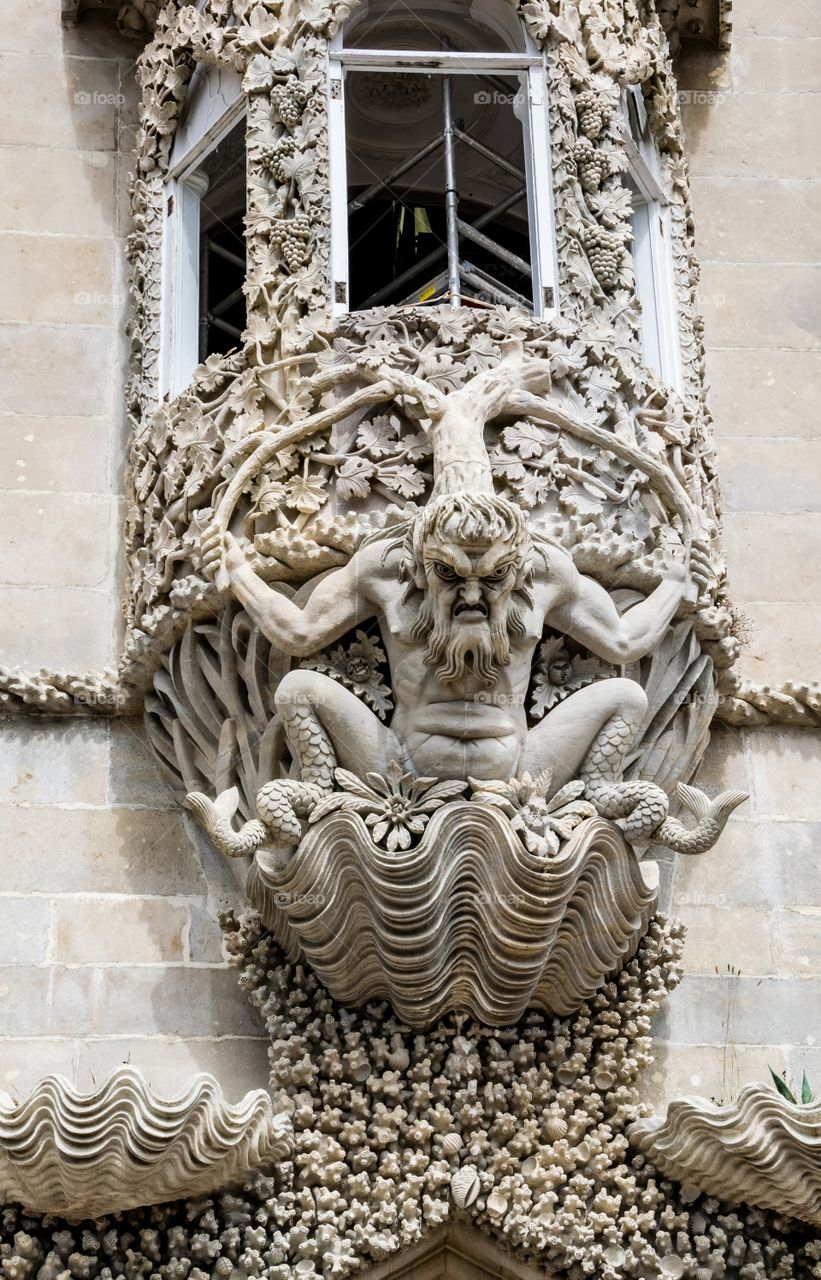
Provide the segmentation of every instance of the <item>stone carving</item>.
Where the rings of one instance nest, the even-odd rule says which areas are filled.
[[[788,682],[778,686],[762,685],[731,678],[722,682],[717,717],[725,723],[736,726],[778,724],[817,729],[821,724],[821,682],[816,681],[808,684]]]
[[[589,818],[548,859],[523,848],[502,811],[459,800],[434,811],[415,849],[391,852],[378,847],[359,813],[347,809],[330,814],[311,827],[294,858],[281,869],[260,857],[248,877],[248,895],[291,959],[306,959],[337,1000],[355,1007],[386,996],[400,1017],[413,1027],[427,1026],[451,1009],[460,1009],[493,1026],[512,1024],[530,1007],[565,1015],[592,996],[607,975],[631,958],[656,906],[657,864],[641,863],[611,823]]]
[[[99,674],[82,675],[44,670],[34,673],[28,673],[19,668],[0,667],[0,708],[5,713],[21,713],[34,710],[49,714],[71,715],[96,714],[113,716],[137,714],[142,704],[142,691],[121,679],[116,671],[108,669]]]
[[[0,1193],[5,1199],[22,1203],[29,1212],[64,1215],[77,1220],[189,1196],[200,1196],[241,1183],[253,1171],[290,1158],[291,1126],[287,1116],[275,1116],[265,1090],[250,1092],[236,1106],[227,1104],[216,1081],[207,1076],[194,1077],[180,1096],[164,1100],[153,1093],[137,1070],[123,1066],[92,1094],[79,1094],[64,1077],[52,1076],[42,1081],[25,1101],[18,1104],[6,1095],[0,1095]]]
[[[222,853],[240,857],[267,845],[295,845],[302,826],[332,790],[337,767],[361,775],[403,759],[412,773],[446,781],[476,779],[483,783],[536,775],[551,778],[545,802],[578,775],[586,798],[603,817],[618,819],[628,837],[658,839],[683,852],[701,852],[712,844],[743,793],[730,792],[712,802],[686,787],[679,794],[698,821],[690,833],[668,814],[668,796],[649,781],[623,779],[623,764],[647,711],[647,700],[639,684],[615,677],[586,683],[528,729],[525,708],[536,648],[547,625],[609,662],[634,663],[660,644],[678,608],[710,581],[709,555],[691,537],[695,514],[675,477],[623,441],[604,437],[608,449],[649,473],[685,525],[685,552],[651,593],[619,614],[607,591],[579,571],[560,546],[529,531],[521,507],[497,494],[484,433],[489,420],[518,413],[598,443],[599,429],[571,420],[551,401],[552,363],[525,355],[521,339],[511,339],[502,362],[445,395],[406,373],[402,386],[423,408],[422,428],[432,451],[433,487],[425,508],[363,541],[345,566],[326,575],[301,607],[262,581],[227,528],[237,501],[257,471],[305,426],[270,433],[236,470],[202,540],[204,572],[235,594],[273,647],[304,658],[375,617],[392,680],[393,707],[388,723],[323,671],[293,670],[283,677],[274,696],[297,776],[267,781],[257,793],[257,816],[236,833],[229,822],[239,798],[230,794],[213,802],[200,792],[187,801]],[[527,441],[526,457],[542,451],[538,430],[523,423],[502,432],[504,445]],[[380,368],[373,376],[378,386],[390,376]]]
[[[78,23],[86,12],[98,12],[102,9],[115,11],[117,28],[132,38],[145,40],[154,28],[160,4],[158,0],[115,0],[62,0],[62,19],[64,23]]]
[[[821,1229],[821,1104],[815,1102],[804,1105],[791,1103],[765,1086],[753,1084],[745,1088],[731,1105],[723,1106],[699,1097],[685,1098],[671,1103],[665,1120],[658,1117],[636,1121],[629,1130],[630,1141],[648,1156],[665,1175],[732,1203],[744,1202],[794,1217]]]
[[[675,58],[683,44],[692,43],[696,47],[712,46],[723,51],[730,49],[732,26],[732,0],[690,0],[687,4],[680,0],[661,0],[658,7],[660,20],[669,40],[671,51]]]
[[[78,1226],[32,1215],[6,1203],[0,1216],[0,1252],[6,1273],[27,1280],[68,1271],[93,1280],[155,1272],[165,1280],[190,1267],[191,1280],[238,1271],[270,1280],[376,1273],[418,1274],[406,1263],[447,1224],[463,1222],[497,1244],[494,1258],[506,1253],[539,1273],[571,1278],[581,1272],[605,1280],[645,1276],[740,1280],[810,1280],[821,1257],[821,1237],[807,1226],[757,1209],[726,1210],[715,1198],[680,1192],[627,1143],[626,1130],[640,1114],[637,1083],[651,1059],[650,1018],[679,979],[682,927],[654,919],[633,960],[572,1017],[560,1020],[533,1013],[514,1025],[491,1030],[465,1017],[445,1019],[424,1032],[410,1030],[386,1005],[374,1002],[359,1013],[339,1007],[305,966],[289,964],[256,919],[224,918],[228,947],[243,986],[268,1027],[276,1108],[290,1112],[294,1133],[291,1157],[239,1190],[135,1211]]]

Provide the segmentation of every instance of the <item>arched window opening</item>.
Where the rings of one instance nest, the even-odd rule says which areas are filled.
[[[446,302],[455,307],[507,304],[545,315],[555,307],[555,269],[543,62],[509,4],[447,4],[401,11],[373,0],[360,8],[332,47],[330,87],[334,304],[337,312],[383,305],[414,305]]]
[[[220,68],[199,68],[192,79],[184,113],[177,127],[166,184],[163,263],[164,331],[161,381],[163,392],[176,395],[189,384],[194,368],[211,354],[225,352],[239,343],[246,317],[243,289],[246,270],[244,219],[246,208],[246,156],[242,90],[239,76]]]
[[[668,204],[659,180],[660,158],[649,125],[640,88],[635,87],[625,92],[623,100],[624,135],[628,161],[626,183],[632,197],[632,249],[637,296],[641,309],[641,340],[643,361],[669,385],[680,391],[683,381],[671,241],[671,230]]]

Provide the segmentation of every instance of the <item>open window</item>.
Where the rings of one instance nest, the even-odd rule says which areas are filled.
[[[245,323],[244,285],[246,266],[244,219],[246,208],[246,175],[244,105],[240,77],[228,69],[199,67],[195,72],[173,145],[164,199],[162,393],[176,395],[189,384],[194,368],[212,353],[227,351],[239,342]]]
[[[640,87],[634,87],[624,92],[623,103],[624,129],[628,163],[626,182],[633,201],[632,223],[633,237],[632,247],[637,295],[641,308],[641,338],[643,362],[660,376],[665,383],[680,391],[682,386],[682,370],[673,262],[669,207],[659,180],[660,169],[658,151],[650,130]]]
[[[329,119],[331,161],[333,302],[335,313],[384,305],[415,305],[446,302],[455,307],[506,304],[544,315],[554,311],[556,278],[549,149],[543,61],[510,5],[497,0],[399,7],[382,0],[365,0],[335,39],[331,51]]]

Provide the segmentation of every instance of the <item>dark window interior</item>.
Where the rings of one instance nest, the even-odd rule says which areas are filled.
[[[203,361],[209,354],[226,352],[239,343],[246,321],[245,301],[242,289],[246,270],[246,248],[243,230],[246,200],[245,126],[243,121],[233,128],[197,169],[197,179],[207,181],[207,188],[200,196],[200,320],[199,357]]]
[[[447,181],[445,126],[449,111],[453,127],[452,152],[456,206],[460,296],[464,305],[483,306],[499,302],[533,308],[523,133],[524,89],[519,74],[440,74],[352,71],[346,75],[346,109],[349,218],[349,304],[353,310],[377,305],[433,303],[449,298],[446,197]]]

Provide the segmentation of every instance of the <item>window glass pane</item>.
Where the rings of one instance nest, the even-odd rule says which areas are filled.
[[[244,297],[242,291],[246,268],[246,252],[243,223],[246,207],[245,126],[243,120],[205,157],[190,180],[200,197],[199,238],[199,359],[204,360],[209,354],[228,351],[239,342],[246,318]]]
[[[521,75],[475,74],[454,75],[353,71],[346,74],[346,101],[349,220],[350,306],[355,309],[375,305],[440,301],[449,296],[446,205],[445,126],[447,93],[454,127],[453,158],[457,203],[461,296],[467,305],[489,305],[497,301],[531,307],[530,249],[522,119],[526,101]]]
[[[368,48],[406,50],[448,50],[478,52],[521,52],[525,47],[522,27],[511,5],[505,0],[479,0],[471,5],[459,0],[437,4],[396,4],[394,0],[365,0],[346,27],[344,44],[349,48]]]

